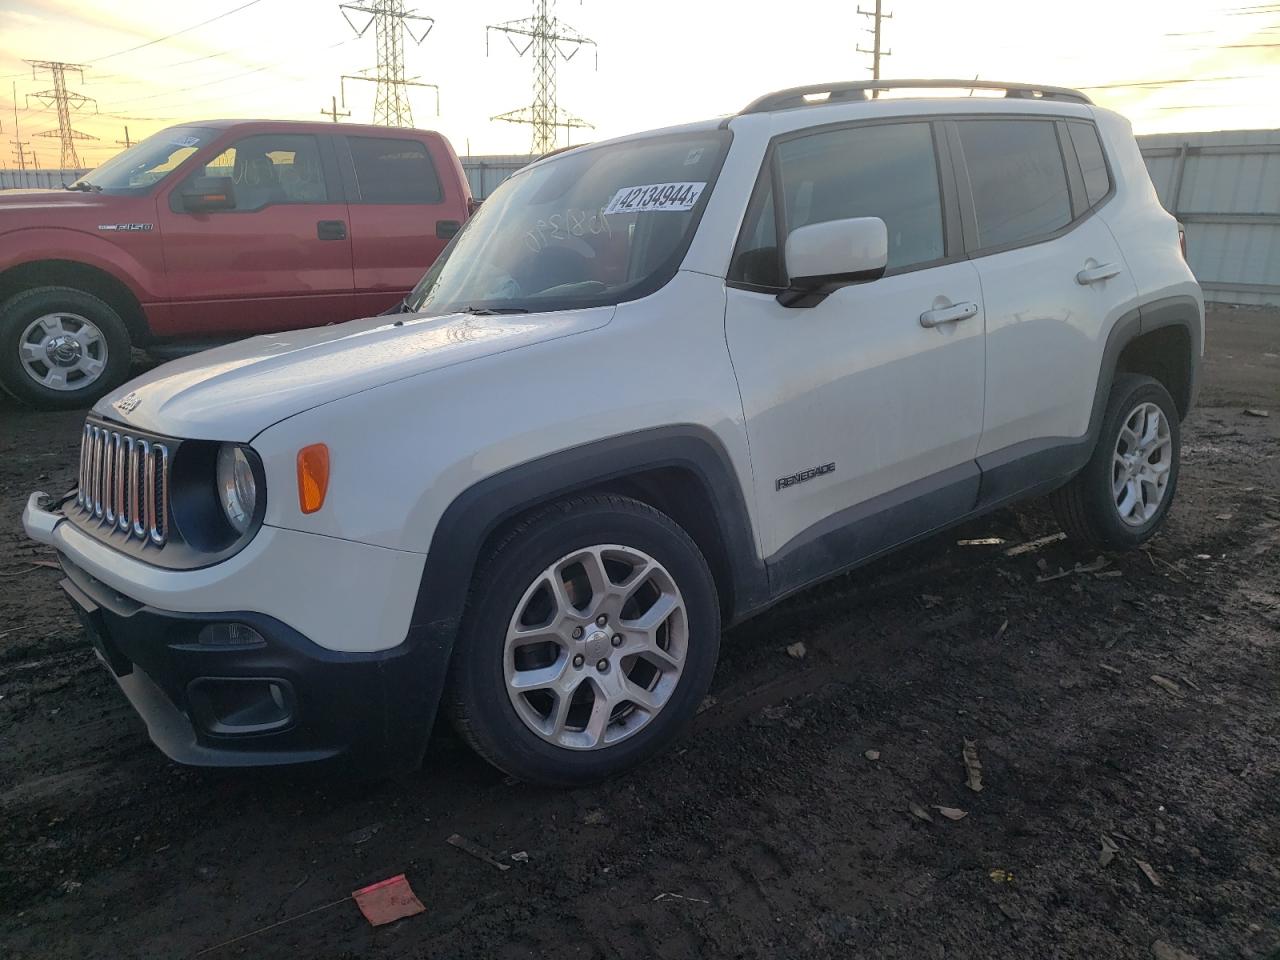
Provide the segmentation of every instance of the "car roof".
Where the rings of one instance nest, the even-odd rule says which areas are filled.
[[[325,121],[220,118],[216,119],[186,121],[172,126],[199,127],[223,130],[247,127],[289,128],[298,132],[311,132],[315,133],[336,132],[358,135],[440,137],[440,132],[416,128],[392,127],[380,125]]]
[[[672,134],[705,132],[732,126],[754,117],[789,114],[789,127],[818,125],[830,119],[841,120],[854,113],[860,118],[899,114],[907,116],[936,112],[990,113],[994,114],[1037,113],[1060,116],[1087,116],[1095,109],[1086,95],[1071,88],[1037,84],[958,79],[908,79],[879,81],[844,81],[784,89],[759,97],[738,113],[684,124],[651,129],[552,152],[532,162],[530,166],[565,153]],[[921,91],[913,95],[876,98],[866,95],[872,91]],[[937,95],[942,90],[956,91],[954,95]],[[990,95],[1003,90],[1004,96]]]

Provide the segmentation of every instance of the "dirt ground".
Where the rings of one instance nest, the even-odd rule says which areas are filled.
[[[405,780],[368,785],[333,772],[213,773],[181,769],[163,758],[86,644],[55,586],[59,573],[31,562],[52,557],[23,539],[18,514],[29,490],[62,491],[72,480],[81,413],[37,414],[0,404],[0,957],[580,958],[803,957],[1162,958],[1280,958],[1280,310],[1213,310],[1200,406],[1185,426],[1183,478],[1166,530],[1144,550],[1105,558],[1107,567],[1037,583],[1037,578],[1096,559],[1060,542],[1011,558],[1003,550],[1054,531],[1043,507],[1001,512],[799,596],[727,634],[710,704],[676,749],[627,777],[596,788],[560,793],[507,782],[440,729],[422,772]],[[427,909],[424,914],[374,930],[343,897],[357,888],[404,871]],[[500,856],[528,853],[504,872],[446,843],[457,832]],[[982,764],[982,792],[965,787],[964,738],[973,739]],[[959,539],[1003,537],[1002,545],[958,545]],[[230,946],[207,948],[305,913]],[[799,640],[808,654],[795,660],[783,648]],[[1104,834],[1115,847],[1109,863],[1100,863]],[[953,822],[937,806],[967,811]]]

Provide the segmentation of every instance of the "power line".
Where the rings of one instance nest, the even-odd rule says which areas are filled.
[[[557,129],[564,127],[568,139],[570,129],[591,128],[591,124],[561,109],[558,104],[557,87],[558,60],[570,61],[584,46],[591,46],[598,51],[595,41],[558,19],[554,11],[555,0],[534,0],[534,16],[486,27],[486,56],[489,50],[489,31],[503,33],[520,57],[533,50],[533,101],[531,105],[494,116],[492,120],[532,125],[533,130],[532,153],[541,154],[555,150],[557,143]],[[522,48],[514,37],[529,38]]]
[[[205,20],[167,35],[121,50],[89,60],[89,64],[97,63],[101,61],[137,51],[174,38],[195,30],[262,2],[262,0],[249,0],[246,3]]]

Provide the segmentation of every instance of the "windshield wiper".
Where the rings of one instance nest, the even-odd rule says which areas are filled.
[[[478,316],[488,316],[506,314],[526,314],[530,312],[527,308],[517,307],[502,307],[486,308],[469,305],[461,309],[460,312]]]
[[[64,184],[64,189],[72,191],[95,192],[101,192],[103,188],[99,185],[93,184],[83,180],[79,180],[69,186]]]

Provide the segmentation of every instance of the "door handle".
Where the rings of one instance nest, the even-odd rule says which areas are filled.
[[[1121,272],[1119,266],[1108,264],[1102,264],[1079,271],[1076,275],[1076,282],[1081,285],[1088,285],[1106,280],[1115,277]]]
[[[919,322],[922,327],[931,328],[941,325],[965,320],[974,317],[978,311],[978,304],[971,302],[961,302],[951,306],[928,310],[920,315]]]
[[[435,232],[437,238],[446,240],[450,239],[460,231],[461,227],[461,222],[456,220],[440,220],[436,222]]]
[[[321,240],[343,240],[347,238],[347,230],[345,222],[341,220],[323,220],[317,222],[317,237]]]

